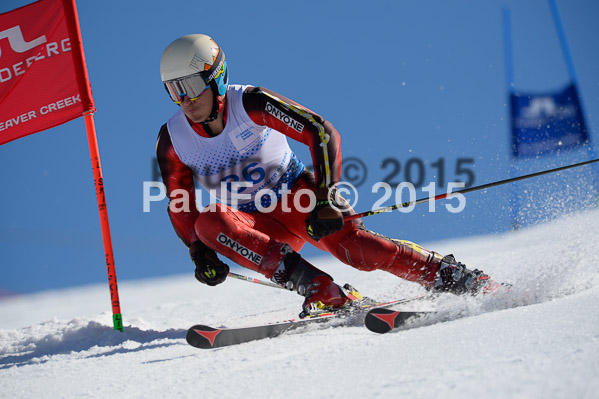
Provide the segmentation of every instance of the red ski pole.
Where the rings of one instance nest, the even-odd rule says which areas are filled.
[[[275,288],[283,289],[285,288],[281,286],[276,284],[269,281],[265,281],[249,277],[231,272],[229,272],[228,277],[231,277],[236,279],[253,283],[270,287]]]

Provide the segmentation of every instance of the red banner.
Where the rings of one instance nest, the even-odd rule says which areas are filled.
[[[94,104],[88,79],[75,4],[75,0],[41,0],[0,15],[0,145],[19,138],[62,124],[80,116],[86,111],[95,111]]]

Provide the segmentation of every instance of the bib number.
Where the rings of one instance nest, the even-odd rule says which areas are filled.
[[[233,192],[232,187],[232,183],[241,181],[243,177],[243,181],[250,182],[254,185],[259,183],[264,180],[265,176],[265,170],[261,167],[259,167],[257,162],[254,162],[247,165],[242,171],[242,178],[238,175],[234,174],[228,175],[221,179],[221,182],[226,182],[227,189],[229,192]],[[237,193],[242,193],[248,187],[239,187]]]

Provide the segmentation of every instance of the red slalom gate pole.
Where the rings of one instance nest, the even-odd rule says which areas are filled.
[[[94,177],[97,201],[100,219],[109,285],[113,316],[114,329],[123,332],[123,327],[112,245],[107,212],[101,165],[94,119],[93,115],[95,110],[87,69],[78,16],[75,0],[62,0],[65,16],[68,22],[67,26],[71,40],[71,46],[76,73],[77,82],[83,103],[87,105],[87,110],[83,112],[87,132],[88,144]]]
[[[93,111],[86,111],[84,115],[91,161],[92,165],[99,213],[104,247],[112,308],[114,329],[123,332],[123,325],[119,299],[115,265],[114,260],[108,216],[105,195],[101,165],[97,140]]]

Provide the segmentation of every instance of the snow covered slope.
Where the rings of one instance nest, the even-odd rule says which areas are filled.
[[[481,268],[495,279],[515,283],[509,297],[467,298],[446,296],[435,319],[420,322],[394,334],[376,335],[359,326],[291,333],[277,338],[209,351],[189,347],[184,340],[186,328],[196,323],[233,326],[293,317],[298,313],[301,297],[291,293],[234,280],[213,288],[199,285],[191,275],[123,283],[119,286],[126,332],[113,332],[106,285],[82,287],[9,298],[0,301],[0,391],[3,398],[32,397],[193,397],[222,398],[305,397],[508,398],[597,398],[599,390],[599,258],[598,211],[590,211],[516,233],[426,245],[441,253],[452,253],[468,266]],[[338,282],[351,282],[364,293],[382,300],[422,293],[423,289],[382,272],[362,273],[329,258],[312,261],[334,275]]]

